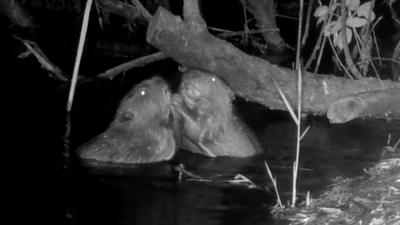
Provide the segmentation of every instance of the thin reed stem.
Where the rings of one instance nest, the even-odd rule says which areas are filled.
[[[71,82],[67,106],[67,111],[70,112],[72,107],[75,90],[77,81],[80,64],[82,55],[83,49],[85,42],[87,30],[89,19],[90,12],[91,10],[92,0],[88,0],[86,3],[83,21],[81,29],[80,37],[78,47],[73,73],[73,76]]]
[[[300,151],[301,131],[301,120],[300,122],[301,114],[301,107],[302,101],[301,103],[302,95],[302,76],[300,62],[301,33],[303,9],[303,0],[300,0],[299,24],[298,30],[296,60],[296,68],[298,72],[298,77],[297,88],[298,92],[297,95],[298,99],[297,104],[297,130],[296,153],[296,159],[294,163],[293,174],[292,197],[292,207],[294,207],[296,203],[297,189],[297,184],[298,168]]]

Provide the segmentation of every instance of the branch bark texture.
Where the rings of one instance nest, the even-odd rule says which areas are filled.
[[[147,35],[147,41],[186,67],[202,70],[215,74],[227,82],[236,94],[250,101],[258,102],[272,109],[285,110],[285,107],[272,81],[275,80],[289,100],[293,107],[297,106],[296,90],[297,78],[295,71],[273,65],[259,58],[248,55],[227,42],[213,36],[206,31],[200,32],[192,32],[192,28],[179,17],[160,7],[149,23]],[[381,91],[394,88],[400,88],[400,83],[376,80],[371,78],[360,80],[352,80],[330,75],[320,75],[304,72],[303,77],[303,111],[308,114],[325,115],[332,103],[344,97],[370,91]],[[400,112],[394,112],[393,115],[399,116]]]

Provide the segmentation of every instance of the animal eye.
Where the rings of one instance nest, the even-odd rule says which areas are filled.
[[[118,121],[122,123],[132,121],[130,120],[134,119],[134,114],[130,112],[124,112],[119,116]]]
[[[142,96],[146,95],[146,88],[142,87],[136,87],[128,93],[125,97],[125,99],[129,99],[134,98],[138,96]]]
[[[142,96],[146,95],[146,91],[143,87],[143,89],[139,89],[139,94]]]

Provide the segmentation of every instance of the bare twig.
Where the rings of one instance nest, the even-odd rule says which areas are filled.
[[[394,59],[400,59],[400,40],[399,40],[396,45],[395,49],[393,53],[392,58],[394,61],[395,62],[399,63],[400,62]]]
[[[296,153],[296,158],[294,163],[293,174],[292,196],[292,207],[294,207],[296,203],[297,197],[296,199],[297,193],[297,186],[298,168],[299,164],[300,148],[300,143],[302,138],[301,129],[301,120],[300,120],[302,108],[302,72],[300,67],[297,69],[298,73],[298,80],[297,84],[298,94],[297,115],[298,121],[297,128],[297,132]],[[300,1],[302,5],[303,0],[300,0]]]
[[[298,74],[297,85],[297,91],[298,89],[297,95],[298,99],[297,100],[297,115],[295,114],[293,109],[289,103],[287,99],[278,85],[274,79],[273,81],[281,97],[284,102],[287,109],[289,111],[292,118],[296,124],[297,128],[296,154],[296,159],[293,165],[292,189],[292,202],[291,206],[294,207],[296,203],[297,195],[297,184],[298,170],[300,151],[300,143],[303,136],[307,132],[308,128],[304,132],[302,135],[301,130],[301,122],[300,117],[301,119],[302,103],[302,72],[300,67],[301,35],[302,20],[303,10],[303,0],[300,0],[299,25],[298,26],[297,48],[296,57],[296,66]],[[271,179],[274,184],[274,180],[272,177]],[[277,192],[277,188],[275,187],[275,188]]]
[[[300,0],[299,18],[298,27],[297,43],[296,54],[296,69],[298,70],[300,66],[300,61],[301,43],[302,26],[303,16],[303,0]]]
[[[345,57],[345,60],[348,67],[354,77],[360,80],[363,79],[363,78],[360,72],[355,65],[351,57],[347,42],[346,21],[347,17],[346,0],[341,0],[341,31],[342,45]]]
[[[148,21],[150,20],[152,16],[145,7],[141,4],[139,0],[130,0],[131,3],[145,19]]]
[[[372,21],[370,20],[371,18],[371,13],[373,13],[373,9],[375,4],[375,0],[371,0],[370,2],[370,6],[367,20],[367,24],[363,26],[365,27],[362,28],[365,28],[366,32],[365,31],[366,35],[368,35],[370,34],[370,25]]]
[[[303,132],[300,137],[300,140],[304,139],[303,138],[308,132],[310,128],[310,126],[307,126],[307,127]]]
[[[37,61],[43,66],[41,67],[50,72],[49,75],[53,78],[62,81],[68,81],[68,79],[64,74],[61,69],[51,62],[46,56],[35,42],[23,39],[19,37],[15,36],[13,37],[15,38],[23,43],[27,49],[37,60]],[[51,76],[51,74],[53,75],[55,76]]]
[[[277,204],[281,209],[284,208],[284,207],[281,201],[278,189],[277,184],[276,178],[274,178],[270,169],[266,161],[263,162],[265,162],[265,166],[266,168],[270,179],[273,184],[275,192],[277,199]]]
[[[85,11],[82,25],[80,38],[79,40],[78,49],[77,53],[73,72],[73,76],[71,81],[71,85],[69,93],[68,101],[67,106],[67,111],[70,112],[72,107],[74,94],[75,90],[76,84],[78,77],[79,68],[82,54],[86,36],[89,19],[90,12],[92,3],[92,0],[87,0],[85,8]]]
[[[396,11],[393,7],[393,3],[396,1],[387,1],[390,3],[388,4],[391,11],[392,19],[398,23],[400,24],[400,17],[398,13],[400,12],[397,11],[396,13]]]
[[[297,88],[298,92],[297,93],[298,100],[297,98],[297,118],[298,122],[297,125],[296,158],[294,164],[293,173],[292,196],[292,207],[296,207],[295,206],[297,198],[297,184],[298,170],[300,150],[300,142],[302,138],[301,129],[301,123],[302,99],[302,72],[300,67],[301,37],[302,26],[303,8],[304,3],[303,0],[300,0],[299,18],[298,31],[297,43],[296,60],[296,69],[298,73]]]
[[[365,63],[360,65],[361,70],[362,68],[363,76],[366,76],[368,70],[368,64],[371,60],[367,60],[371,57],[371,43],[369,40],[369,34],[367,33],[362,34],[361,38],[354,27],[352,27],[353,32],[356,45],[355,45],[353,49],[353,53],[355,53],[351,56],[356,59],[357,58],[357,54],[356,48],[358,51],[358,53],[361,60],[362,60],[366,59]]]
[[[243,36],[243,40],[247,42],[248,37],[249,38],[253,41],[252,33],[251,33],[249,28],[248,25],[251,21],[256,19],[255,17],[250,19],[248,19],[247,13],[247,9],[250,10],[249,6],[247,1],[243,0],[241,0],[242,7],[244,19],[243,30],[242,32],[238,33],[238,35]],[[220,36],[223,38],[227,38],[230,36]]]
[[[108,79],[112,79],[119,74],[131,69],[135,67],[140,67],[152,62],[157,61],[168,58],[165,54],[161,52],[158,52],[153,54],[141,57],[135,59],[117,66],[97,75],[96,77]]]
[[[279,93],[285,105],[285,106],[289,112],[293,121],[297,124],[297,127],[300,122],[300,119],[298,119],[294,111],[292,106],[290,104],[282,90],[279,86],[275,80],[273,80],[273,82]]]
[[[290,16],[280,14],[276,14],[276,17],[286,18],[287,19],[294,20],[298,20],[298,18]]]
[[[319,68],[322,57],[323,52],[325,47],[327,37],[325,36],[324,35],[322,42],[319,53],[317,60],[316,65],[314,69],[314,73],[317,73]]]
[[[371,57],[370,60],[388,61],[395,63],[400,65],[400,61],[398,60],[393,59],[395,58],[378,57]],[[360,64],[365,62],[369,60],[370,59],[365,59],[367,60],[357,62],[357,64]]]
[[[273,29],[262,29],[254,30],[236,31],[232,31],[219,34],[216,36],[223,38],[227,38],[235,36],[240,36],[252,34],[256,34],[268,32],[275,32],[280,30],[275,28]]]
[[[151,15],[143,6],[138,0],[130,0],[131,4],[122,1],[108,0],[97,0],[95,1],[101,5],[101,6],[105,8],[110,12],[122,16],[132,23],[136,22],[137,19],[142,19],[146,22],[148,22],[151,17]]]
[[[378,80],[381,80],[381,77],[375,65],[372,61],[371,58],[368,58],[368,60],[371,65],[371,66],[373,69],[375,73]]]
[[[331,21],[333,14],[334,13],[329,13],[329,18],[324,21],[315,46],[313,50],[311,55],[307,61],[307,62],[304,67],[304,70],[308,70],[312,62],[315,58],[318,50],[321,49],[322,52],[324,48],[324,44],[321,45],[321,42],[323,37],[325,26]],[[330,9],[334,1],[332,0],[330,0],[329,7]],[[325,36],[324,37],[325,39]]]
[[[302,42],[302,46],[304,46],[307,40],[309,34],[309,30],[310,24],[311,14],[313,6],[315,0],[309,0],[308,2],[307,15],[305,24],[305,28],[303,37]]]
[[[381,56],[378,43],[377,42],[377,41],[374,29],[373,28],[372,33],[373,38],[376,51],[378,58],[381,58]],[[383,61],[379,60],[379,65],[382,66],[383,66],[382,62]]]
[[[331,39],[330,38],[329,36],[328,39],[328,40],[333,53],[334,53],[335,57],[337,60],[340,66],[345,72],[345,73],[348,77],[349,79],[353,79],[353,78],[350,73],[347,69],[343,64],[334,47]]]
[[[216,27],[208,26],[208,29],[212,31],[220,32],[225,33],[232,33],[239,32],[239,31],[233,31],[221,28]],[[241,32],[243,31],[240,31],[240,33]]]
[[[98,17],[97,16],[99,24],[101,30],[105,29],[104,28],[103,21],[101,14],[101,11],[99,5],[99,4],[96,0],[95,3],[95,7]]]

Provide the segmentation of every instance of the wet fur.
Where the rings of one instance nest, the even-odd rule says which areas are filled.
[[[124,163],[147,163],[168,160],[173,157],[176,150],[176,146],[170,119],[171,113],[171,92],[167,83],[161,77],[154,77],[135,86],[122,100],[118,109],[114,120],[106,131],[98,136],[88,144],[81,148],[80,153],[81,158],[107,162]]]
[[[221,80],[213,75],[195,71],[190,71],[184,75],[180,90],[173,98],[174,112],[181,116],[183,123],[182,127],[183,131],[182,140],[189,140],[181,144],[190,151],[207,155],[211,157],[222,156],[229,156],[244,157],[254,155],[260,151],[259,145],[254,136],[242,122],[236,116],[233,110],[232,101],[235,95],[230,88]]]

